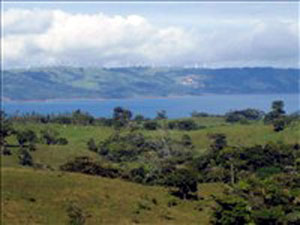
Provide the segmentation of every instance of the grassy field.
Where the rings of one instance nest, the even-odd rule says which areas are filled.
[[[249,146],[259,144],[263,145],[269,142],[300,143],[300,122],[286,128],[283,132],[274,132],[271,125],[265,125],[261,122],[258,122],[245,125],[241,124],[226,124],[223,118],[200,118],[197,122],[207,127],[208,128],[191,131],[168,130],[168,134],[172,137],[180,139],[183,134],[189,134],[195,147],[194,151],[198,154],[200,154],[206,151],[211,143],[207,134],[222,133],[226,134],[229,145],[242,146]],[[94,138],[97,142],[105,139],[115,132],[111,127],[89,126],[61,125],[57,124],[47,124],[47,125],[32,123],[25,124],[15,124],[16,130],[31,129],[37,133],[46,127],[50,127],[58,131],[61,136],[67,138],[69,142],[67,146],[55,145],[48,146],[41,144],[36,145],[38,150],[32,153],[35,162],[39,163],[46,164],[56,169],[56,168],[69,160],[78,156],[89,156],[97,159],[99,156],[95,153],[88,150],[86,143],[90,138]],[[2,157],[2,166],[18,167],[18,160],[17,158],[18,148],[12,148],[13,152],[13,156],[6,156]],[[142,131],[147,136],[161,136],[165,134],[165,130],[159,130],[155,131]],[[10,144],[17,144],[15,137],[11,136],[8,140]]]
[[[12,156],[1,156],[1,170],[2,180],[1,184],[2,198],[2,224],[7,225],[32,224],[70,224],[67,209],[74,204],[79,206],[86,218],[86,224],[124,225],[129,224],[178,224],[182,225],[203,224],[209,224],[210,206],[214,205],[211,196],[221,194],[224,187],[220,184],[200,184],[198,195],[203,200],[199,201],[187,201],[179,200],[172,196],[166,188],[145,186],[116,179],[109,179],[79,174],[62,172],[58,170],[59,166],[78,156],[88,156],[101,160],[99,155],[87,149],[86,143],[91,137],[98,141],[106,139],[114,132],[113,128],[97,126],[83,126],[50,124],[46,125],[31,123],[24,124],[18,123],[13,126],[18,130],[31,129],[38,133],[47,126],[51,127],[59,132],[60,136],[68,139],[69,145],[51,145],[37,144],[37,150],[31,153],[35,162],[47,165],[52,169],[39,170],[20,166],[18,162],[18,147],[12,148]],[[258,144],[265,144],[270,141],[275,142],[295,143],[300,141],[300,122],[296,123],[281,132],[274,132],[271,126],[258,122],[247,124],[227,124],[223,118],[198,118],[195,122],[207,128],[191,131],[185,131],[171,130],[167,131],[170,136],[179,139],[185,133],[190,135],[195,146],[194,150],[197,155],[206,151],[211,143],[207,134],[218,133],[226,133],[229,145],[246,146]],[[166,131],[162,130],[154,131],[141,131],[147,136],[157,136],[164,135]],[[11,135],[8,139],[9,144],[17,144],[15,137]],[[174,202],[178,204],[174,206],[170,206]]]
[[[2,224],[5,225],[46,224],[53,225],[68,224],[69,217],[67,211],[70,204],[74,204],[79,205],[84,215],[86,215],[86,224],[91,225],[99,224],[114,225],[139,224],[179,224],[183,225],[202,224],[209,224],[210,207],[213,203],[211,194],[221,193],[222,186],[218,184],[204,184],[199,186],[199,191],[198,195],[204,200],[200,201],[181,201],[170,195],[167,189],[160,187],[151,187],[127,182],[116,179],[109,179],[78,174],[58,172],[38,171],[27,168],[2,168],[2,175]],[[178,205],[171,206],[174,202]]]

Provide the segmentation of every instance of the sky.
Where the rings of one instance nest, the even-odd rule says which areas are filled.
[[[259,66],[286,67],[299,67],[299,2],[265,2],[261,3],[239,2],[223,3],[219,2],[177,3],[156,3],[152,2],[134,3],[105,3],[101,2],[53,3],[6,2],[2,4],[1,24],[2,64],[4,68],[22,68],[48,66],[112,67],[133,66],[220,67],[250,67]]]

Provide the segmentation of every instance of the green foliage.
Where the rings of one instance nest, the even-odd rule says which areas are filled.
[[[89,139],[89,141],[87,143],[88,149],[92,151],[97,152],[98,149],[94,139],[93,138]]]
[[[273,121],[273,128],[275,132],[278,132],[284,130],[286,123],[284,119],[282,117],[281,119],[277,119]]]
[[[160,110],[162,111],[158,111],[157,114],[156,119],[159,120],[167,119],[167,117],[168,119],[167,114],[165,110]]]
[[[128,124],[132,117],[132,112],[129,110],[125,109],[121,107],[115,107],[113,111],[113,116],[114,124],[115,128],[120,128],[125,126],[128,125]]]
[[[251,212],[251,208],[245,200],[241,198],[234,196],[226,196],[228,197],[221,198],[216,200],[217,206],[213,214],[212,223],[212,224],[217,225],[231,225],[235,224],[237,225],[241,224],[245,225],[248,224],[252,224],[251,217],[250,218]]]
[[[71,202],[68,207],[67,210],[68,215],[69,219],[69,225],[83,225],[85,224],[87,215],[86,214],[75,202]]]
[[[168,123],[168,128],[171,129],[176,129],[183,130],[187,131],[196,130],[198,127],[195,121],[191,119],[188,119],[184,120],[172,121]]]
[[[56,141],[58,136],[58,132],[55,130],[50,128],[46,128],[41,131],[41,136],[43,140],[44,140],[47,145],[56,144]]]
[[[78,172],[87,174],[100,176],[105,177],[115,178],[119,176],[119,172],[117,169],[110,167],[104,167],[98,162],[88,157],[84,156],[82,157],[77,157],[73,160],[68,162],[60,167],[61,170],[65,171],[74,172]]]
[[[61,145],[67,145],[68,144],[68,140],[65,138],[61,137],[56,140],[56,144]]]
[[[22,146],[26,143],[28,142],[29,143],[32,145],[36,142],[38,138],[37,137],[34,131],[27,129],[29,130],[22,131],[18,131],[16,136],[18,143]]]
[[[79,110],[77,110],[73,112],[71,117],[71,121],[73,124],[88,125],[92,124],[94,120],[94,117],[90,115],[87,113],[80,112],[82,111],[78,109]]]
[[[178,190],[176,194],[178,194],[181,198],[186,199],[190,197],[191,193],[194,193],[198,191],[197,185],[197,181],[198,179],[196,174],[190,170],[186,169],[177,169],[167,177],[166,181],[166,185],[173,187],[176,187]]]
[[[48,145],[56,145],[54,144],[62,145],[66,145],[68,144],[68,140],[65,138],[59,137],[59,133],[55,130],[49,127],[46,128],[40,131],[41,135],[41,138],[44,143]]]
[[[31,155],[27,150],[22,148],[21,150],[20,148],[19,160],[19,164],[21,164],[23,166],[33,166],[34,162],[33,164],[33,159]]]
[[[182,144],[185,146],[190,147],[194,147],[192,141],[191,137],[187,134],[184,134],[181,139]]]
[[[240,110],[234,111],[226,113],[225,118],[226,116],[226,121],[231,123],[236,122],[242,122],[246,120],[259,120],[263,118],[264,112],[256,109],[252,109],[248,108],[250,109]]]
[[[150,121],[145,121],[143,125],[144,129],[149,130],[157,130],[160,126],[158,122],[153,120],[148,120]]]
[[[222,150],[225,146],[226,148],[227,144],[226,135],[221,133],[216,133],[214,134],[210,134],[208,135],[209,137],[213,142],[210,147],[213,151],[217,151]]]
[[[271,109],[272,109],[269,113],[265,115],[264,122],[267,123],[274,123],[274,122],[279,120],[280,121],[282,120],[285,114],[284,107],[284,102],[280,100],[277,100],[272,102],[272,106]],[[283,129],[284,127],[281,121],[279,125],[278,123],[274,128],[276,129],[273,130],[277,130],[279,131]],[[277,126],[279,128],[276,128]]]
[[[7,117],[7,116],[4,111],[0,110],[0,125],[1,123],[0,130],[0,146],[4,146],[6,143],[5,139],[9,136],[13,134],[14,132],[14,130],[11,122]]]
[[[227,192],[225,197],[220,197],[216,199],[217,205],[212,217],[213,224],[255,224],[259,225],[284,224],[292,224],[299,219],[295,216],[299,209],[299,203],[295,200],[299,197],[300,179],[299,174],[279,174],[263,180],[258,179],[252,176],[240,182]]]

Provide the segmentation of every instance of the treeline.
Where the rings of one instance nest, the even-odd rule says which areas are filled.
[[[130,110],[122,107],[114,107],[111,118],[99,117],[95,117],[86,112],[81,111],[79,109],[71,113],[42,115],[34,112],[19,116],[20,115],[12,115],[9,119],[14,122],[33,122],[46,124],[51,123],[55,123],[69,125],[81,125],[104,126],[113,127],[117,129],[130,127],[134,129],[142,129],[149,130],[166,129],[191,130],[202,129],[206,127],[196,123],[194,118],[205,117],[221,117],[225,118],[225,121],[229,123],[237,123],[248,124],[254,121],[262,121],[266,124],[272,124],[274,127],[274,131],[281,131],[294,121],[300,119],[300,114],[296,112],[292,114],[287,115],[284,109],[284,101],[279,100],[272,103],[270,112],[266,113],[260,110],[251,108],[231,111],[223,115],[216,115],[203,112],[197,112],[195,111],[191,113],[191,117],[183,119],[168,120],[167,112],[164,110],[158,111],[156,117],[152,119],[145,117],[140,114],[134,116]],[[167,121],[168,121],[163,123],[160,121]]]

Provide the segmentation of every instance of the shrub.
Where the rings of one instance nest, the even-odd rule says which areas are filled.
[[[250,109],[240,110],[234,111],[226,113],[225,118],[226,116],[226,121],[229,122],[233,123],[234,122],[241,122],[245,123],[245,121],[250,120],[259,120],[263,118],[264,112],[256,109],[252,109],[248,108]]]
[[[67,209],[67,211],[69,219],[69,225],[83,225],[85,224],[87,215],[83,211],[78,205],[73,202],[71,202]]]
[[[33,159],[29,152],[25,149],[21,149],[21,151],[19,155],[19,163],[24,166],[33,166]]]
[[[68,140],[65,138],[61,138],[63,137],[59,138],[56,140],[56,144],[63,145],[67,145],[68,144]]]
[[[41,131],[41,136],[43,140],[44,140],[47,145],[56,144],[57,142],[57,140],[58,132],[50,128],[48,128]]]
[[[114,168],[105,167],[101,166],[99,162],[96,162],[92,159],[88,157],[84,156],[82,157],[77,157],[73,160],[68,162],[60,167],[61,170],[72,172],[76,172],[88,174],[92,175],[96,175],[104,177],[115,178],[120,176],[120,174],[118,170]]]
[[[192,171],[185,169],[177,169],[167,177],[166,184],[166,185],[177,188],[177,192],[175,194],[184,199],[191,197],[191,193],[193,193],[197,192],[197,177]]]
[[[144,129],[149,130],[155,130],[159,128],[159,126],[158,122],[154,121],[145,121],[143,125]]]
[[[97,152],[97,146],[93,138],[89,139],[89,141],[87,143],[88,149],[92,151]]]
[[[36,133],[35,135],[34,131],[30,130],[24,130],[26,131],[21,131],[17,132],[17,133],[16,137],[18,142],[22,147],[25,143],[29,142],[30,144],[34,144],[32,143],[36,142],[37,138]]]

